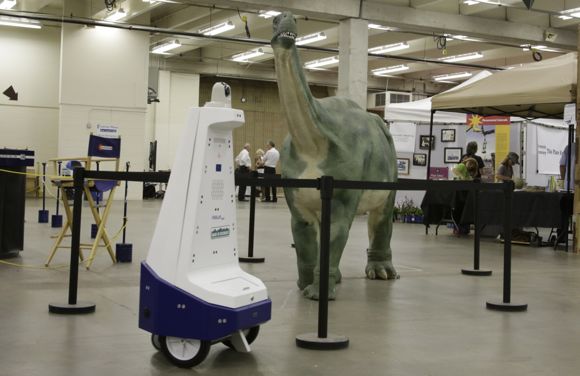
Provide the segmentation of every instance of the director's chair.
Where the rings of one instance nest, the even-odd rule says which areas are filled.
[[[107,221],[116,188],[120,184],[117,181],[86,179],[83,188],[90,209],[98,228],[93,244],[81,243],[79,258],[84,261],[82,249],[90,249],[90,253],[85,267],[89,269],[99,247],[105,247],[114,263],[116,259],[106,227]],[[119,171],[120,162],[121,138],[107,138],[91,134],[89,139],[88,156],[77,158],[58,158],[50,160],[56,172],[58,162],[68,162],[69,171],[73,169],[75,164],[83,166],[90,171],[95,163],[114,164],[114,171]],[[51,181],[59,190],[66,217],[66,221],[58,235],[44,266],[49,266],[58,248],[70,248],[70,246],[61,246],[62,241],[72,227],[72,210],[70,205],[73,189],[73,179],[72,175],[60,175]],[[100,213],[95,201],[95,197],[102,197],[103,193],[109,191],[102,214]],[[101,239],[104,244],[100,245]]]

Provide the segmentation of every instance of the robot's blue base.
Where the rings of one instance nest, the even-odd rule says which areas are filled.
[[[142,261],[141,268],[139,322],[140,328],[157,335],[206,340],[215,340],[229,336],[238,330],[257,326],[271,319],[271,300],[267,299],[256,303],[238,308],[229,308],[208,303],[176,287],[161,279],[146,263]]]

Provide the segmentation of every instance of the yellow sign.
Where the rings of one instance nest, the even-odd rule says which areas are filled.
[[[510,125],[496,125],[495,130],[496,144],[495,153],[495,170],[497,170],[500,164],[509,152],[510,144]]]

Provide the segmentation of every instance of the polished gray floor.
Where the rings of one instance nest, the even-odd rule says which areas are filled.
[[[425,234],[422,225],[396,224],[393,238],[394,261],[402,278],[396,281],[371,281],[364,278],[366,239],[365,217],[356,218],[341,264],[343,278],[336,301],[330,303],[329,332],[350,337],[350,348],[336,351],[314,351],[295,347],[295,335],[317,331],[317,303],[303,298],[297,288],[295,259],[289,227],[289,216],[285,203],[258,203],[256,226],[256,254],[267,258],[264,264],[245,264],[243,268],[261,278],[267,286],[273,303],[272,320],[264,325],[249,354],[237,353],[220,344],[213,346],[207,359],[196,368],[185,370],[174,367],[151,346],[149,335],[138,328],[139,263],[145,258],[161,201],[130,202],[127,239],[134,246],[133,263],[112,265],[106,251],[100,251],[91,270],[80,269],[79,299],[96,303],[96,313],[87,315],[65,316],[47,313],[49,301],[65,302],[67,297],[69,250],[59,251],[51,269],[42,268],[56,232],[45,224],[36,223],[39,200],[27,200],[25,249],[18,258],[6,260],[30,266],[25,268],[0,264],[0,375],[52,376],[59,375],[300,375],[578,375],[580,367],[580,256],[546,248],[513,247],[512,302],[529,303],[528,312],[506,313],[486,310],[486,300],[502,300],[502,245],[488,240],[482,244],[482,267],[494,270],[492,277],[469,277],[460,274],[460,269],[472,265],[472,238],[454,238],[448,229],[441,229],[439,236]],[[116,203],[108,228],[113,235],[120,226],[122,204]],[[239,227],[247,230],[249,204],[243,202],[238,208]],[[90,211],[83,210],[83,240],[88,240]],[[243,255],[246,249],[246,235],[239,239]]]

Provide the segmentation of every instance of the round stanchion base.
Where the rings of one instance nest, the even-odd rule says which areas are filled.
[[[526,311],[528,306],[527,304],[506,303],[502,302],[488,302],[490,301],[486,302],[486,308],[492,310],[502,311],[513,312],[519,312]]]
[[[492,271],[491,270],[473,269],[463,269],[462,268],[461,273],[465,275],[476,276],[490,276],[492,275]]]
[[[316,350],[337,350],[347,348],[349,344],[349,339],[345,336],[330,334],[328,334],[326,338],[322,338],[318,337],[318,333],[307,333],[296,336],[296,345],[301,348]]]
[[[250,263],[263,263],[265,262],[265,258],[255,257],[239,257],[239,262]]]
[[[96,307],[95,303],[87,302],[77,302],[76,304],[62,303],[49,303],[49,312],[59,314],[82,314],[91,313],[95,312]]]
[[[49,211],[47,210],[39,210],[38,213],[38,223],[48,223],[49,221]]]
[[[63,216],[59,214],[57,215],[52,215],[51,218],[51,227],[54,228],[61,228],[62,226],[63,220]]]

